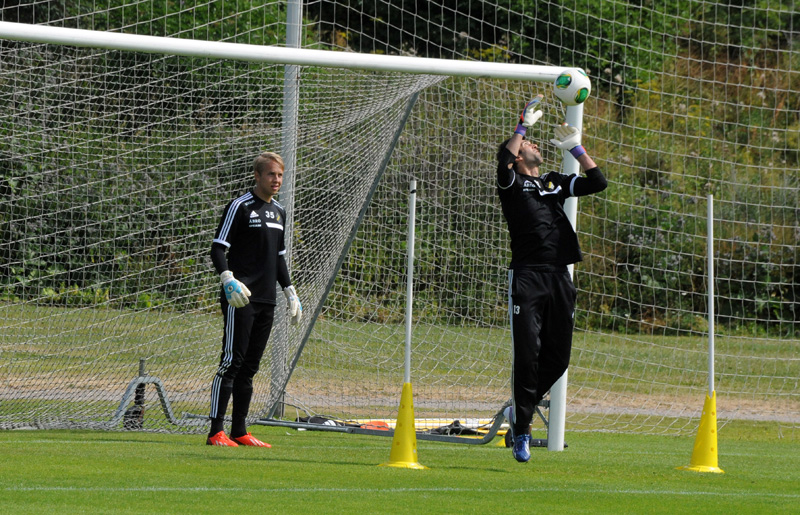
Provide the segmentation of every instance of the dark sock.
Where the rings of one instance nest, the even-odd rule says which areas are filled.
[[[209,433],[209,437],[213,436],[219,432],[224,430],[224,418],[216,418],[211,420],[211,425]]]
[[[231,431],[231,438],[235,438],[243,436],[247,434],[247,428],[245,420],[234,420],[232,424]]]

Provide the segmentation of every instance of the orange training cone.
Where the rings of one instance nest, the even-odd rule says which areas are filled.
[[[690,465],[686,466],[678,467],[678,469],[699,472],[725,473],[718,466],[716,404],[716,396],[714,391],[711,396],[706,395],[705,401],[698,431],[694,445],[692,456],[690,461]]]
[[[416,469],[428,469],[417,461],[417,448],[415,422],[413,407],[413,399],[411,383],[404,383],[401,396],[401,400],[390,455],[390,462],[380,465],[394,467]]]

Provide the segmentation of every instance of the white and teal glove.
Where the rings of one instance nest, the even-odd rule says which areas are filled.
[[[519,121],[515,130],[515,133],[525,136],[527,129],[534,125],[542,116],[542,111],[536,109],[543,98],[543,95],[539,94],[534,99],[527,103],[520,115]]]
[[[245,285],[236,279],[235,279],[231,271],[224,271],[220,276],[226,297],[228,303],[236,308],[240,308],[248,304],[251,293]]]
[[[576,158],[587,152],[581,144],[581,131],[576,127],[563,123],[554,129],[554,138],[549,141],[560,149],[570,152],[571,155]]]
[[[290,285],[283,290],[285,296],[287,301],[288,311],[290,319],[290,324],[295,325],[300,322],[302,315],[302,306],[298,296],[294,287]]]

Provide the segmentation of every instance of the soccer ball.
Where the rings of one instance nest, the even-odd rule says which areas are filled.
[[[564,105],[573,106],[583,103],[588,97],[591,91],[591,81],[584,71],[576,68],[563,70],[554,82],[554,94]]]

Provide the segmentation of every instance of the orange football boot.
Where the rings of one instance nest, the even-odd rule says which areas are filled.
[[[241,445],[247,446],[264,447],[271,448],[271,444],[263,442],[252,436],[253,435],[249,432],[243,436],[232,438],[235,442]]]
[[[220,431],[207,439],[207,445],[222,446],[238,447],[237,443],[229,438],[225,435],[224,431]]]

